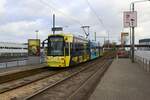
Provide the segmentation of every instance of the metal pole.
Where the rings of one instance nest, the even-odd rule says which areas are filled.
[[[36,39],[38,39],[38,34],[37,36],[38,33],[36,31]]]
[[[135,36],[134,35],[134,31],[133,20],[132,22],[132,63],[134,63],[134,40]],[[134,12],[134,3],[132,3],[132,12]]]
[[[53,28],[55,28],[55,14],[53,14]],[[53,34],[55,34],[55,30],[53,30]]]
[[[96,31],[95,33],[95,42],[96,40]]]
[[[110,44],[109,37],[109,31],[108,34],[108,49],[109,47],[109,42]]]
[[[36,39],[38,39],[38,32],[40,31],[36,30],[35,33],[36,31]]]
[[[131,52],[132,48],[131,43],[131,39],[132,35],[131,30],[131,25],[130,27],[130,59],[131,57]]]
[[[132,22],[129,23],[130,27],[130,59],[132,59],[132,41],[131,43],[132,40],[131,39],[132,35],[131,30],[132,32],[131,23]],[[130,12],[132,8],[131,9],[131,4],[130,7]]]
[[[106,41],[104,36],[104,43],[105,45],[105,41]]]

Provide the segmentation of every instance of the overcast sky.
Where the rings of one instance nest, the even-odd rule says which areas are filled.
[[[110,38],[112,42],[113,41],[118,42],[120,37],[120,32],[123,31],[129,31],[129,29],[124,29],[123,26],[122,15],[123,17],[123,11],[125,11],[129,10],[129,6],[131,2],[136,0],[88,0],[90,4],[97,14],[99,18],[103,21],[103,25],[102,25],[88,5],[87,0],[0,0],[0,32],[1,36],[0,37],[0,41],[15,42],[27,42],[27,39],[36,37],[35,30],[39,30],[39,36],[42,40],[46,38],[47,38],[48,34],[53,33],[51,32],[52,22],[52,14],[55,13],[56,15],[56,25],[64,27],[64,32],[67,33],[72,33],[78,35],[84,35],[83,31],[80,29],[81,25],[87,25],[91,26],[90,30],[91,38],[92,40],[94,38],[92,34],[96,31],[98,36],[108,36],[108,35],[105,30],[108,30],[110,34]],[[135,10],[139,11],[138,12],[138,26],[136,29],[136,42],[140,39],[145,38],[149,38],[150,36],[150,27],[149,29],[150,23],[150,2],[144,2],[142,3],[137,3],[135,6]],[[98,38],[102,43],[103,39],[102,38]]]

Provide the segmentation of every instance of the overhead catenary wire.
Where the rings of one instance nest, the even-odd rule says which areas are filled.
[[[98,20],[100,24],[105,30],[109,35],[109,32],[106,27],[104,23],[103,22],[103,21],[98,15],[94,9],[91,5],[89,1],[88,0],[84,0],[86,1],[88,6],[94,14]]]
[[[49,8],[53,9],[55,11],[53,12],[58,12],[58,13],[63,15],[67,17],[69,19],[71,20],[69,21],[72,21],[80,25],[81,27],[83,25],[80,21],[73,17],[67,14],[56,8],[51,5],[49,4],[51,3],[49,3],[44,0],[39,0],[40,3],[45,5]]]
[[[58,5],[53,3],[55,2],[50,2],[43,0],[39,0],[40,3],[43,4],[49,8],[53,9],[53,11],[58,13],[59,14],[66,16],[68,19],[66,19],[74,22],[81,26],[84,26],[78,19],[67,14],[62,11],[56,7],[52,6],[54,5]],[[102,24],[102,26],[106,31],[106,33],[108,33],[109,36],[109,34],[109,30],[108,32],[107,30],[102,20],[97,14],[96,12],[90,4],[88,0],[87,1],[87,3],[89,7],[94,13],[96,16],[98,20],[98,23],[99,21],[101,26]],[[110,37],[108,36],[108,38]],[[85,30],[84,29],[84,31],[85,31]]]
[[[98,15],[94,9],[91,5],[88,0],[86,0],[87,3],[92,12],[94,13],[100,23],[101,24],[108,35],[108,45],[110,41],[109,38],[110,33],[109,35],[109,29],[108,31],[105,25],[103,22],[103,21]],[[109,44],[108,47],[109,49]]]

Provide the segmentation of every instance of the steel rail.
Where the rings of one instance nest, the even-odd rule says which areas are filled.
[[[4,93],[5,92],[6,92],[19,88],[27,85],[41,80],[55,75],[68,70],[70,69],[64,69],[62,70],[50,73],[49,75],[46,75],[40,78],[35,79],[33,80],[29,79],[29,81],[25,82],[23,82],[20,80],[16,79],[16,80],[17,81],[15,82],[20,81],[22,82],[18,82],[18,84],[11,85],[11,87],[6,87],[0,88],[0,94]],[[27,80],[23,78],[28,78],[29,77],[30,78],[33,76],[27,76],[27,77],[23,77],[22,81],[23,79],[23,81]],[[1,84],[6,84],[11,82],[14,81],[16,81],[14,80],[10,81],[7,82],[7,81],[4,83]],[[45,70],[43,72],[39,73],[40,74],[39,75],[43,73],[43,74],[49,71]],[[88,63],[83,63],[82,65],[80,64],[82,66],[86,65]],[[76,67],[72,67],[73,69]],[[34,74],[37,75],[38,75],[38,74]]]
[[[78,71],[71,74],[67,77],[60,80],[53,84],[46,87],[42,89],[37,92],[34,93],[29,96],[28,95],[25,99],[24,97],[24,100],[31,99],[34,97],[47,90],[54,87],[55,86],[63,82],[64,81],[65,81],[78,74],[83,71],[88,70],[86,69],[93,68],[90,66],[96,63],[97,62],[95,62],[90,65],[86,65],[89,67],[86,67]]]
[[[110,60],[109,62],[105,62],[102,67],[101,67],[97,70],[89,77],[88,76],[87,80],[84,81],[80,86],[80,87],[75,90],[67,99],[68,100],[77,100],[77,97],[79,99],[80,98],[84,98],[79,96],[81,95],[79,95],[85,86],[88,86],[86,85],[90,82],[89,81],[94,79],[97,75],[98,74],[100,78],[101,78],[104,73],[108,67],[110,63]]]
[[[46,75],[42,77],[32,80],[26,82],[23,82],[23,84],[18,83],[17,85],[14,86],[11,86],[11,87],[4,87],[4,88],[0,89],[0,95],[1,93],[7,92],[27,85],[55,75],[63,71],[62,70],[60,71],[50,73],[49,75]],[[32,76],[28,76],[28,77],[32,77]],[[43,75],[45,72],[43,72]],[[39,73],[40,75],[41,73]],[[18,80],[16,80],[17,82]],[[25,80],[22,80],[25,81]],[[47,71],[46,72],[47,72]],[[36,74],[37,75],[37,74]],[[34,77],[34,76],[33,76]],[[22,82],[21,83],[22,83]],[[7,83],[6,83],[7,84]]]

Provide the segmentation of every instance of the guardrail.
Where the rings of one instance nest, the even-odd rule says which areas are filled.
[[[7,60],[7,59],[3,61],[0,61],[0,68],[5,68],[14,67],[18,67],[26,65],[30,65],[28,62],[29,59],[27,58],[15,58],[17,59],[13,59]],[[40,62],[38,63],[45,63],[45,57],[40,57]]]
[[[23,59],[17,59],[13,60],[15,59],[6,61],[3,62],[0,62],[0,68],[5,68],[17,66],[22,66],[27,64],[27,60],[29,59],[25,58]]]
[[[145,71],[150,72],[150,59],[141,57],[142,56],[135,55],[135,60],[139,65],[140,63],[140,65]]]

